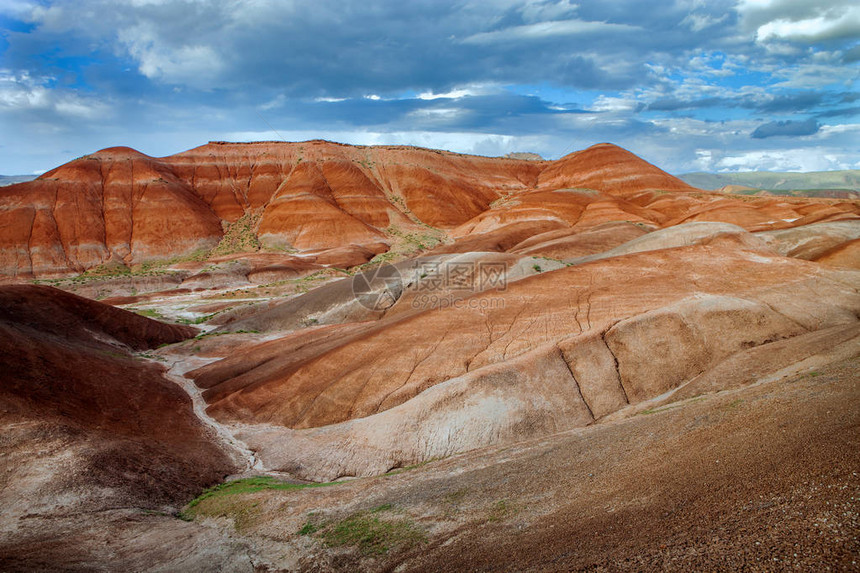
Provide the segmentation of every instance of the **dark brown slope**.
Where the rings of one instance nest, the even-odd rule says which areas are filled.
[[[166,325],[44,286],[0,286],[0,432],[3,455],[0,459],[0,503],[3,507],[5,534],[0,542],[0,569],[9,570],[47,565],[41,552],[52,544],[62,544],[73,532],[60,525],[63,519],[89,515],[96,524],[100,512],[122,508],[170,509],[235,470],[236,463],[193,415],[190,398],[174,383],[165,378],[163,368],[130,355],[130,348],[142,349],[180,340],[192,334],[194,329]]]
[[[195,327],[167,324],[152,320],[136,314],[72,294],[49,286],[29,285],[5,285],[0,288],[0,319],[7,324],[29,329],[38,335],[58,337],[70,344],[126,346],[130,349],[142,350],[187,339],[198,333]]]
[[[473,492],[485,484],[486,499],[508,499],[511,510],[493,523],[475,523],[456,532],[451,539],[414,553],[402,571],[775,571],[857,571],[860,552],[857,473],[860,469],[860,414],[855,406],[860,398],[860,363],[857,358],[813,373],[691,403],[682,408],[639,417],[620,424],[527,446],[522,459],[450,480],[450,488],[460,484]],[[549,511],[536,519],[528,499]]]
[[[283,569],[310,571],[726,571],[857,571],[860,452],[859,361],[855,358],[799,375],[718,393],[608,424],[598,424],[504,447],[486,448],[382,476],[296,492],[273,490],[234,496],[228,509],[217,500],[205,501],[195,508],[198,516],[224,516],[243,525],[242,536],[255,540],[262,557],[277,565],[292,550],[301,547],[306,559]],[[387,553],[362,552],[356,545],[334,548],[325,543],[334,524],[362,523],[362,517],[396,525],[407,523],[423,534],[424,542],[402,543],[392,540]],[[309,522],[328,529],[306,535],[297,534]],[[254,521],[243,519],[252,510]]]

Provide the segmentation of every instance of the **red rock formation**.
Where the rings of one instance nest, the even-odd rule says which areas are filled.
[[[127,148],[112,148],[78,159],[45,174],[33,182],[5,187],[0,196],[6,209],[0,211],[0,267],[6,275],[40,277],[87,270],[115,257],[129,263],[181,254],[213,246],[222,234],[219,220],[188,184],[176,176],[169,165]]]
[[[383,234],[360,219],[351,215],[338,204],[334,192],[317,164],[309,161],[298,165],[282,185],[264,210],[258,233],[262,242],[268,246],[292,248],[302,250],[321,250],[351,244],[375,243],[385,238]],[[376,216],[386,215],[384,210]]]
[[[321,426],[374,414],[404,403],[430,387],[489,365],[506,362],[526,353],[586,333],[603,333],[622,318],[636,316],[698,294],[721,295],[732,293],[742,281],[746,298],[763,300],[796,321],[804,319],[793,316],[801,307],[805,313],[817,307],[821,321],[857,320],[847,309],[858,302],[850,289],[831,284],[836,290],[827,303],[834,306],[830,317],[816,294],[787,310],[779,293],[800,281],[817,279],[818,266],[751,250],[741,242],[724,243],[639,253],[544,273],[509,284],[506,291],[481,293],[489,310],[462,306],[394,316],[381,320],[357,337],[354,333],[334,348],[329,341],[315,353],[310,345],[303,347],[303,360],[295,360],[290,351],[283,354],[289,365],[277,366],[279,360],[249,361],[237,356],[194,373],[209,388],[205,395],[212,413],[222,419],[271,423],[297,428]],[[631,375],[624,383],[628,394],[642,401],[672,388],[657,381]],[[728,329],[721,327],[701,336],[727,336]],[[798,323],[783,320],[779,336],[797,334],[782,327]],[[668,337],[673,336],[671,326],[657,328]],[[293,344],[286,339],[266,344]],[[642,340],[656,341],[654,333]],[[740,350],[742,340],[732,342]],[[637,355],[636,360],[648,360],[644,355]],[[678,357],[688,351],[679,349]]]
[[[584,150],[572,153],[552,163],[541,172],[538,185],[542,188],[553,189],[572,187],[588,188],[616,194],[652,189],[679,191],[692,191],[694,188],[645,161],[630,152],[609,143],[601,143]]]
[[[579,231],[613,221],[626,221],[653,228],[691,221],[719,221],[737,224],[749,230],[777,229],[813,222],[859,218],[856,203],[821,199],[758,198],[751,201],[698,191],[623,149],[604,143],[550,162],[478,157],[410,147],[359,147],[319,141],[295,143],[269,142],[237,144],[215,142],[158,160],[126,148],[113,148],[70,162],[33,181],[0,189],[0,275],[27,278],[77,273],[105,263],[130,265],[152,259],[180,256],[213,246],[223,236],[223,228],[247,215],[255,220],[247,228],[268,248],[296,250],[316,255],[318,264],[347,265],[366,261],[364,253],[384,253],[395,232],[420,231],[422,223],[449,232],[456,242],[442,248],[449,253],[480,249],[500,250],[552,228],[575,228]],[[348,249],[324,256],[331,249]]]

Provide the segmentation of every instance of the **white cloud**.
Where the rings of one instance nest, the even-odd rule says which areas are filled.
[[[462,43],[479,44],[505,43],[519,40],[523,41],[544,39],[553,37],[570,36],[599,33],[604,33],[608,34],[634,31],[639,29],[638,27],[622,24],[594,21],[587,21],[576,19],[553,21],[511,27],[494,31],[475,34],[464,39]]]
[[[464,111],[457,108],[422,108],[410,112],[407,116],[421,119],[422,118],[453,119]]]
[[[268,102],[267,102],[259,106],[259,109],[266,111],[278,108],[283,107],[287,100],[286,96],[284,94],[280,94]]]
[[[774,72],[774,77],[781,80],[772,85],[777,88],[804,89],[802,88],[817,89],[834,84],[842,84],[848,87],[860,77],[860,72],[856,67],[846,66],[838,66],[818,64],[802,64],[794,66],[788,66]]]
[[[601,112],[606,113],[632,112],[638,105],[636,99],[632,95],[628,95],[620,97],[616,97],[599,95],[589,107],[589,111]]]
[[[13,73],[7,70],[0,70],[0,111],[8,111],[14,113],[20,113],[32,111],[42,112],[51,111],[65,117],[92,119],[103,117],[110,112],[110,106],[95,98],[81,96],[73,91],[52,87],[53,78],[47,77],[33,77],[26,72]]]
[[[847,134],[852,137],[860,137],[860,124],[839,124],[837,125],[822,125],[817,134],[812,137],[819,139],[828,139],[832,137]]]
[[[0,14],[4,14],[16,17],[24,16],[31,13],[38,6],[35,3],[23,0],[0,0]]]
[[[575,13],[578,8],[578,4],[572,4],[567,0],[561,0],[557,2],[536,1],[532,0],[527,2],[519,11],[524,21],[529,24],[551,20],[556,20],[571,16]]]
[[[221,57],[211,45],[183,45],[172,47],[165,43],[153,26],[145,22],[118,31],[118,38],[138,64],[140,73],[151,79],[205,88],[211,87],[225,66]]]
[[[728,13],[718,18],[712,16],[708,14],[694,13],[689,13],[679,24],[688,26],[692,32],[699,32],[723,22],[728,18]]]
[[[823,153],[817,148],[795,148],[793,149],[777,149],[748,151],[741,153],[728,154],[718,160],[714,167],[719,171],[797,171],[801,172],[852,169],[860,168],[860,161],[856,156],[845,153]]]
[[[474,96],[485,95],[493,93],[497,93],[501,90],[497,86],[489,84],[475,84],[452,89],[447,92],[437,93],[430,91],[420,93],[415,97],[422,100],[451,99],[457,99],[465,97]]]
[[[752,120],[741,120],[718,122],[710,122],[691,118],[682,117],[678,118],[666,118],[650,120],[650,123],[673,136],[681,138],[690,138],[694,137],[709,138],[715,141],[727,141],[733,137],[740,137],[747,138],[749,133],[756,126],[756,122]]]
[[[812,43],[828,40],[856,38],[860,33],[860,9],[853,0],[740,0],[736,8],[740,16],[742,24],[746,30],[753,32],[756,40],[762,43],[781,41]]]
[[[712,168],[713,160],[713,152],[710,150],[705,150],[697,149],[695,153],[697,158],[695,161],[695,166],[696,164],[698,170],[703,171],[707,171]]]
[[[755,38],[760,42],[764,42],[774,39],[783,39],[807,42],[814,42],[839,38],[855,37],[860,36],[860,7],[851,7],[835,16],[829,13],[825,15],[799,20],[780,19],[769,22],[758,28]]]

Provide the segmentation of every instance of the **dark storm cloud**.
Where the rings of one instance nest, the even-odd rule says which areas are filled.
[[[860,116],[860,106],[855,107],[841,108],[829,110],[815,115],[820,118],[833,117],[843,117]]]
[[[846,64],[851,64],[860,61],[860,45],[858,45],[848,50],[844,53],[842,61]]]
[[[778,136],[794,137],[811,135],[816,133],[820,130],[820,125],[817,120],[812,118],[802,121],[793,121],[789,120],[768,122],[759,126],[751,133],[751,137],[755,139],[761,139]]]
[[[408,89],[442,91],[467,82],[534,83],[549,79],[561,85],[589,89],[618,89],[650,81],[645,64],[649,54],[669,52],[703,44],[679,24],[689,13],[657,2],[637,2],[620,11],[613,3],[578,7],[564,1],[530,2],[478,2],[398,1],[368,2],[321,0],[314,2],[232,2],[209,0],[181,2],[136,2],[119,9],[103,0],[64,1],[33,13],[40,34],[13,34],[7,58],[21,66],[52,45],[55,53],[83,53],[111,49],[151,80],[206,89],[237,87],[250,83],[294,96],[354,97],[370,93],[392,93]],[[718,21],[718,5],[702,14],[703,21]]]
[[[696,109],[732,105],[732,102],[726,98],[713,97],[694,100],[683,100],[671,97],[669,98],[662,98],[654,101],[648,104],[643,104],[641,109],[645,111],[674,111],[692,109]]]
[[[524,143],[549,156],[606,139],[617,143],[649,141],[667,161],[688,164],[698,160],[697,149],[720,144],[751,145],[749,134],[787,117],[846,118],[853,106],[844,94],[856,86],[856,42],[843,39],[856,10],[846,0],[753,2],[746,0],[613,0],[599,3],[570,0],[379,0],[127,0],[0,0],[0,22],[10,21],[0,36],[0,133],[21,143],[0,159],[0,171],[29,155],[48,158],[48,149],[68,150],[74,141],[76,156],[107,145],[143,143],[160,153],[179,151],[183,145],[232,133],[273,137],[273,131],[359,139],[371,131],[383,143],[386,133],[421,144],[467,141],[465,150],[512,150]],[[855,132],[845,126],[825,132],[846,141]],[[56,161],[39,160],[39,167],[48,168],[65,158],[55,151]],[[471,144],[487,135],[495,143],[481,147]],[[772,138],[773,146],[790,145],[790,138]]]
[[[788,94],[774,97],[768,101],[762,103],[754,107],[759,111],[769,113],[773,113],[794,112],[808,110],[816,107],[822,104],[828,96],[820,92],[799,92],[801,93]]]

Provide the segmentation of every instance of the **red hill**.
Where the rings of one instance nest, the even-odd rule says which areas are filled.
[[[235,243],[231,225],[241,220],[255,248],[303,253],[324,260],[343,261],[342,248],[366,254],[346,261],[356,265],[392,247],[404,233],[425,233],[428,225],[451,238],[496,250],[495,246],[550,230],[584,229],[613,221],[627,221],[654,228],[683,221],[726,221],[755,231],[785,226],[804,215],[784,205],[773,208],[773,199],[761,198],[757,204],[731,198],[714,204],[715,195],[683,193],[697,190],[627,151],[611,144],[599,144],[551,162],[482,157],[404,146],[360,147],[321,141],[300,142],[212,143],[158,160],[123,146],[105,149],[52,170],[36,180],[0,189],[0,276],[15,278],[45,278],[79,273],[106,263],[126,265],[206,253],[226,235]],[[852,203],[827,206],[826,220],[856,217]],[[448,251],[462,251],[465,246],[453,246]]]

